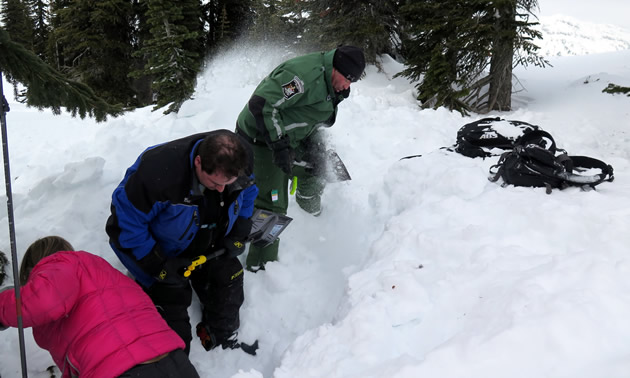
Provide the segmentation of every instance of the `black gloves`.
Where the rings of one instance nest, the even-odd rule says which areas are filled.
[[[292,176],[292,167],[295,156],[293,151],[290,145],[290,141],[288,137],[284,136],[284,137],[277,141],[270,144],[273,154],[273,163],[284,171],[287,175]]]
[[[238,348],[237,333],[235,332],[229,332],[214,330],[201,321],[196,327],[196,335],[200,338],[202,345],[206,351],[209,351],[220,345],[225,349],[229,348],[233,349]]]
[[[137,261],[138,266],[147,274],[154,277],[158,275],[162,268],[166,260],[166,258],[157,244],[153,248],[146,256],[141,259]]]
[[[350,88],[345,89],[347,90],[338,91],[335,93],[338,95],[333,98],[333,104],[336,108],[338,106],[340,102],[349,97],[350,93]],[[334,120],[333,118],[333,122],[334,124]],[[341,95],[341,99],[340,97]]]
[[[4,330],[8,329],[8,326],[3,325],[5,324],[0,323],[0,331],[4,331]]]
[[[184,276],[184,273],[188,267],[192,264],[192,259],[176,257],[167,259],[159,273],[154,277],[158,283],[174,286],[185,286],[188,282],[188,278]]]
[[[227,235],[224,240],[224,246],[226,253],[224,254],[225,258],[232,258],[237,257],[243,253],[246,249],[245,242],[231,237]]]
[[[273,151],[273,163],[285,172],[287,175],[292,176],[292,167],[294,156],[292,149],[289,147]]]
[[[307,164],[305,168],[306,172],[314,176],[323,176],[327,173],[328,167],[326,146],[320,138],[309,138],[305,143],[305,152],[302,158]]]
[[[227,258],[237,257],[244,252],[246,248],[245,244],[248,240],[251,231],[252,223],[251,218],[238,217],[233,226],[229,234],[224,239],[224,247],[226,251],[225,256]]]
[[[181,258],[177,257],[167,258],[161,251],[158,245],[156,244],[149,254],[138,261],[140,268],[149,275],[155,278],[157,282],[169,285],[184,286],[187,282],[187,278],[185,278],[183,274],[187,267],[191,265],[192,261],[188,258]]]
[[[251,232],[252,222],[251,218],[247,218],[239,216],[233,225],[228,236],[237,239],[244,241],[247,240]]]

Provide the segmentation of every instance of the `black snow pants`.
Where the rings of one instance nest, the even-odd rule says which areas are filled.
[[[185,353],[180,349],[171,352],[165,357],[155,362],[140,364],[135,366],[118,377],[121,378],[199,378],[199,375]]]
[[[223,258],[208,261],[194,270],[189,284],[175,286],[156,283],[149,288],[144,288],[169,326],[183,339],[186,344],[185,353],[189,354],[192,334],[188,308],[192,301],[192,290],[194,289],[200,301],[202,309],[202,321],[217,335],[230,335],[240,327],[239,310],[244,301],[243,284],[243,268],[238,258]]]

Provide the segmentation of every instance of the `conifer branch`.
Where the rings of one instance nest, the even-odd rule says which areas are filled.
[[[12,83],[20,82],[27,88],[24,94],[26,104],[40,109],[49,108],[57,115],[61,113],[61,107],[65,107],[73,116],[79,115],[83,119],[86,115],[95,118],[97,122],[105,121],[107,116],[116,116],[122,114],[123,110],[122,105],[111,105],[97,95],[87,85],[66,78],[59,72],[44,62],[36,55],[21,45],[11,40],[7,32],[0,28],[0,71],[4,72]]]

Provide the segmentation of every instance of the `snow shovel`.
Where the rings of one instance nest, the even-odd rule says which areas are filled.
[[[336,152],[332,150],[327,150],[327,159],[331,167],[331,171],[329,173],[326,178],[328,182],[338,182],[351,180],[351,177],[345,165],[339,156]]]
[[[316,167],[311,163],[307,161],[295,161],[293,165],[304,167],[307,171],[311,170],[313,174],[317,176],[321,175],[329,183],[339,182],[351,180],[351,177],[345,165],[337,153],[334,150],[330,149],[325,152],[326,156],[326,166],[324,172],[320,173],[321,169]]]

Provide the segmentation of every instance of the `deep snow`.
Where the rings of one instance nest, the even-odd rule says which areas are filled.
[[[291,200],[289,215],[295,219],[283,235],[279,262],[269,264],[264,272],[245,274],[246,300],[241,312],[240,340],[261,342],[256,358],[237,350],[205,352],[195,339],[190,357],[203,377],[259,378],[318,377],[629,377],[630,365],[630,272],[628,227],[630,212],[630,97],[601,93],[609,82],[630,87],[630,50],[611,53],[552,58],[553,68],[516,70],[524,89],[514,96],[514,111],[489,114],[534,123],[549,131],[568,153],[599,158],[614,166],[616,180],[587,192],[572,188],[546,195],[543,189],[503,187],[487,180],[489,168],[497,159],[471,159],[440,149],[453,144],[459,126],[487,115],[462,116],[443,109],[422,111],[417,104],[412,83],[392,76],[404,67],[384,56],[382,73],[370,65],[365,78],[352,86],[351,96],[341,104],[336,126],[326,131],[330,142],[347,165],[353,181],[329,185],[324,196],[324,212],[317,219],[305,213]],[[119,269],[123,268],[109,247],[104,229],[112,191],[130,164],[145,147],[201,131],[233,127],[237,116],[260,79],[291,53],[269,46],[241,47],[211,61],[199,81],[194,99],[185,103],[178,115],[166,115],[143,108],[101,124],[26,108],[10,99],[11,111],[7,116],[18,250],[20,254],[37,238],[55,233],[68,239],[74,246],[102,256]],[[0,333],[0,376],[19,377],[18,332],[10,330]],[[28,329],[26,333],[29,376],[45,378],[52,359],[36,346]],[[0,227],[5,233],[0,248],[9,253],[7,217],[0,213]],[[193,324],[201,317],[195,305],[190,310]],[[423,157],[398,160],[418,153]]]

